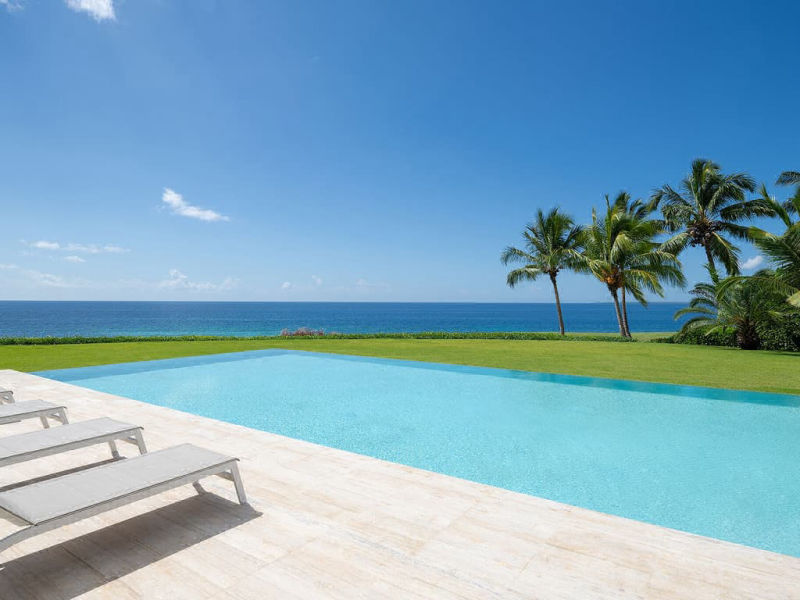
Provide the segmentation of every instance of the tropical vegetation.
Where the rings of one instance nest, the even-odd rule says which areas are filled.
[[[583,242],[584,253],[576,263],[576,268],[589,273],[606,286],[612,298],[621,336],[630,338],[631,334],[627,306],[627,293],[631,294],[637,301],[646,306],[645,290],[663,296],[662,282],[683,286],[685,282],[677,257],[654,240],[663,230],[662,221],[648,218],[655,208],[655,203],[645,203],[638,199],[632,201],[628,193],[622,192],[612,202],[605,196],[605,209],[600,216],[593,209],[591,225],[585,231]]]
[[[565,329],[557,282],[558,273],[564,269],[575,268],[581,257],[582,228],[575,225],[572,218],[561,213],[557,207],[545,214],[540,208],[533,222],[526,227],[523,233],[524,243],[523,248],[509,246],[502,252],[501,259],[504,264],[515,263],[523,263],[521,266],[510,271],[507,276],[507,284],[512,288],[522,281],[535,281],[539,276],[546,275],[552,284],[557,311],[560,335],[565,335]]]
[[[611,200],[607,195],[601,210],[593,209],[590,223],[581,227],[557,208],[546,213],[538,209],[536,219],[524,230],[525,247],[520,249],[510,246],[501,254],[502,263],[519,262],[524,264],[508,273],[507,282],[510,287],[548,273],[554,287],[560,334],[565,333],[556,276],[563,268],[590,275],[605,287],[611,297],[621,338],[632,337],[627,305],[629,296],[646,307],[648,294],[664,297],[664,285],[683,287],[686,283],[679,256],[690,247],[702,248],[710,281],[695,284],[689,306],[676,312],[676,319],[689,317],[672,341],[737,346],[743,349],[769,348],[800,351],[800,171],[784,171],[776,181],[779,186],[795,186],[792,195],[782,202],[770,195],[764,183],[756,190],[756,181],[746,173],[724,173],[719,165],[708,159],[696,159],[677,188],[667,183],[656,189],[648,200],[634,199],[624,191]],[[741,252],[735,241],[752,242],[770,266],[748,276],[741,275]],[[779,233],[770,232],[751,224],[756,218],[777,218],[785,229]]]

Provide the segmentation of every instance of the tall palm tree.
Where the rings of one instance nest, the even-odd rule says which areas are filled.
[[[648,241],[663,231],[665,226],[663,221],[650,219],[650,215],[657,209],[657,202],[652,200],[645,202],[640,199],[632,200],[630,194],[623,191],[618,194],[613,203],[614,210],[622,212],[630,218],[632,223],[636,223],[638,227],[636,232],[644,241]],[[637,264],[628,264],[630,275],[626,279],[626,284],[620,288],[621,313],[624,327],[629,338],[631,334],[627,308],[627,290],[635,291],[635,297],[646,307],[647,302],[640,286],[636,286],[637,269],[629,269]],[[609,203],[607,194],[605,203]]]
[[[584,237],[584,251],[580,269],[590,273],[606,285],[613,300],[620,333],[624,337],[631,337],[625,297],[628,292],[642,305],[647,306],[646,290],[663,297],[662,281],[681,286],[685,284],[679,261],[674,254],[664,249],[654,239],[663,229],[663,223],[646,218],[654,205],[638,200],[631,202],[629,195],[623,191],[612,203],[606,195],[606,213],[600,216],[593,209],[592,224],[586,230]],[[619,304],[621,294],[623,303]]]
[[[748,239],[750,230],[737,222],[756,216],[768,216],[771,212],[758,200],[746,201],[744,193],[754,191],[755,181],[745,173],[723,174],[716,163],[705,159],[695,159],[692,163],[690,173],[682,181],[678,191],[666,184],[654,192],[652,200],[660,205],[668,230],[676,234],[664,245],[676,254],[683,250],[687,245],[703,247],[709,266],[716,273],[715,259],[723,264],[728,274],[739,274],[738,249],[728,238]]]
[[[553,287],[561,336],[565,334],[565,329],[557,282],[558,273],[562,270],[571,268],[580,255],[582,228],[575,225],[572,218],[560,212],[558,208],[554,208],[545,214],[540,208],[533,222],[528,225],[523,233],[524,246],[520,248],[509,246],[502,252],[501,259],[504,264],[515,263],[524,265],[509,272],[507,276],[507,284],[512,288],[522,281],[535,281],[540,275],[547,275]]]

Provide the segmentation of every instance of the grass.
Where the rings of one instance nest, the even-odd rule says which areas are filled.
[[[743,351],[731,348],[649,343],[612,343],[601,341],[506,340],[502,339],[377,339],[274,338],[257,340],[153,341],[82,344],[45,345],[0,345],[0,368],[33,371],[269,348],[281,348],[536,371],[782,393],[800,394],[800,354],[762,351]]]

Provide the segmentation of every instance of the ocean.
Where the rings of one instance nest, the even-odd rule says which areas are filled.
[[[248,336],[277,335],[284,329],[293,330],[302,327],[321,329],[328,333],[362,333],[440,331],[463,332],[490,331],[558,331],[555,305],[545,303],[372,303],[308,302],[188,302],[0,301],[0,337],[151,335],[209,335]],[[612,303],[569,303],[562,305],[567,332],[618,332]],[[635,332],[674,332],[680,325],[673,320],[673,313],[685,304],[652,302],[647,309],[636,304],[629,306],[631,328]]]

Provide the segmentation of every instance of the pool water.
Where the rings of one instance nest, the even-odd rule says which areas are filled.
[[[800,397],[696,388],[280,350],[269,350],[43,372],[39,375],[106,392],[557,501],[800,557]]]

